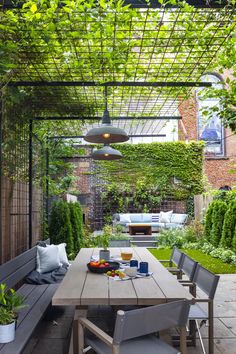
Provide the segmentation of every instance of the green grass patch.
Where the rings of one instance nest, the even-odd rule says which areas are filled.
[[[236,272],[236,266],[222,262],[220,259],[214,258],[209,255],[204,254],[202,251],[198,250],[182,249],[182,251],[188,255],[201,264],[201,265],[214,273],[219,274],[235,274]],[[171,249],[149,249],[149,250],[156,258],[160,260],[164,260],[169,259],[172,251]]]

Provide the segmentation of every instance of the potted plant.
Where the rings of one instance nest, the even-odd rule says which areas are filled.
[[[103,248],[99,253],[99,258],[102,259],[106,260],[106,261],[110,259],[110,252],[107,248],[109,247],[109,240],[112,235],[112,227],[109,225],[105,225],[102,231],[101,235],[99,235],[99,245],[103,247]]]
[[[24,302],[24,298],[18,294],[16,292],[14,289],[7,289],[6,284],[0,284],[0,343],[7,343],[13,341],[15,337],[15,329],[16,325],[17,313],[21,308],[25,307]]]
[[[120,225],[117,225],[113,226],[113,232],[112,236],[109,239],[109,246],[112,247],[130,247],[130,237],[125,234],[122,233],[123,229],[124,228]]]

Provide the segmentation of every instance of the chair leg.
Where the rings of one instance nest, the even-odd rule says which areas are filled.
[[[199,336],[200,343],[202,348],[203,354],[207,354],[206,353],[203,342],[202,337],[200,330],[200,328],[197,320],[195,320],[196,326]]]
[[[213,315],[214,317],[213,305],[213,301],[210,301],[208,304],[208,317],[209,322],[208,333],[208,348],[209,354],[214,354],[214,320]]]

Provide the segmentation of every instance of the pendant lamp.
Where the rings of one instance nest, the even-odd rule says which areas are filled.
[[[116,160],[122,158],[123,156],[120,151],[117,150],[112,148],[108,145],[104,145],[104,147],[100,149],[96,150],[92,153],[92,158],[95,160]]]
[[[107,106],[107,87],[105,87],[105,108],[104,113],[102,119],[101,126],[96,128],[92,128],[91,131],[90,129],[84,138],[87,142],[94,143],[101,143],[105,144],[114,143],[124,142],[129,140],[128,136],[124,130],[117,127],[112,126],[110,117],[109,112]]]

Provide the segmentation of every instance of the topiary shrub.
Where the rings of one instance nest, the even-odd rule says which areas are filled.
[[[204,231],[205,237],[209,242],[211,238],[212,221],[212,216],[215,202],[212,202],[208,207],[206,214],[205,221],[205,226]]]
[[[234,234],[233,238],[232,247],[233,250],[236,254],[236,226],[235,224]]]
[[[222,235],[220,243],[221,246],[225,248],[231,249],[233,246],[233,241],[236,223],[236,200],[235,200],[230,203],[228,208],[225,214],[224,222],[223,226]]]
[[[83,242],[83,215],[80,203],[76,202],[77,203],[69,203],[70,215],[70,219],[72,227],[72,233],[74,253],[77,254],[81,247]]]
[[[216,248],[219,244],[221,239],[223,226],[225,214],[227,209],[227,206],[225,202],[218,200],[211,203],[213,204],[212,219],[212,226],[210,234],[210,241]]]
[[[70,218],[70,212],[69,208],[68,203],[62,200],[53,201],[50,215],[49,232],[49,236],[52,244],[53,243],[58,244],[64,242],[66,243],[67,247],[67,252],[69,256],[73,253],[74,249],[72,233],[72,228]]]

